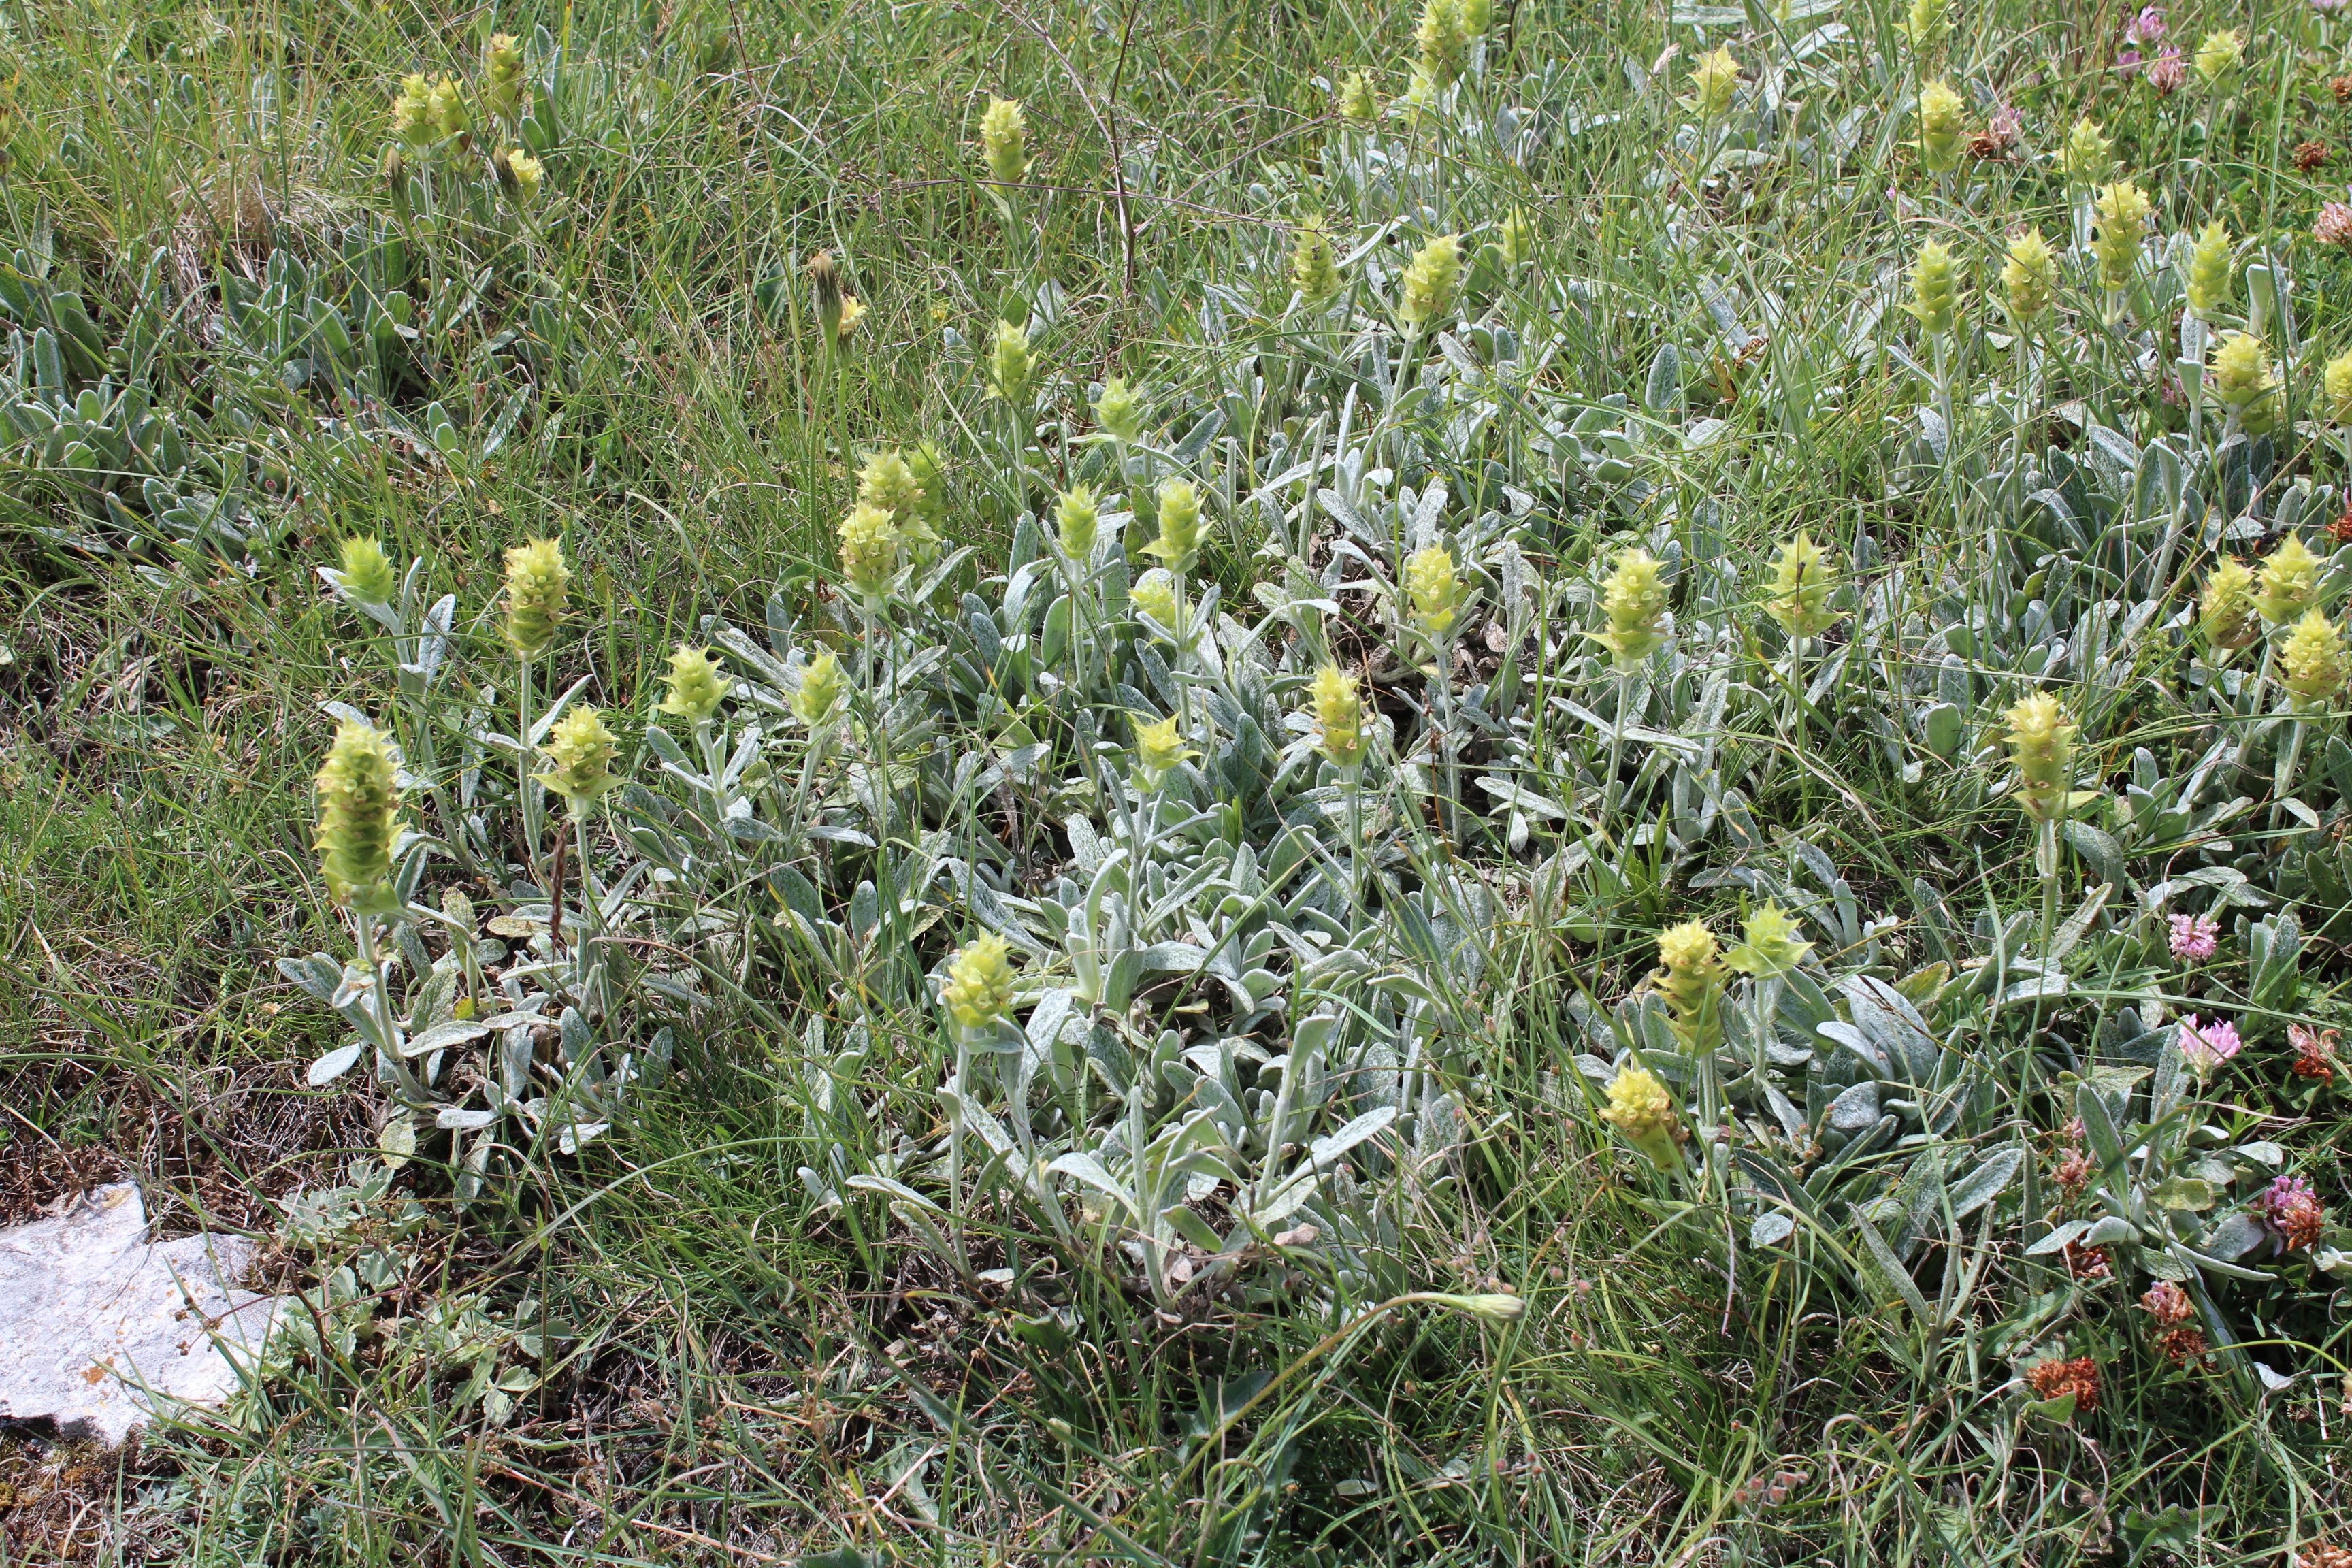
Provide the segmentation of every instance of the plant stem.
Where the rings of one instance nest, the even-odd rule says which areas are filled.
[[[518,703],[519,793],[525,836],[525,875],[536,885],[540,885],[540,854],[544,827],[543,787],[530,774],[530,758],[533,746],[533,690],[531,657],[524,656],[519,661]]]

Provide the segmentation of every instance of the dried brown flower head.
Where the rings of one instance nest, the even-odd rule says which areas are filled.
[[[2209,1344],[2202,1331],[2192,1327],[2180,1327],[2159,1333],[2155,1340],[2156,1350],[2175,1366],[2185,1366],[2203,1361],[2209,1351]]]
[[[2088,1413],[2097,1409],[2099,1398],[2099,1373],[2096,1363],[2088,1355],[2069,1360],[2053,1359],[2043,1361],[2026,1371],[2026,1380],[2038,1398],[2049,1401],[2070,1394],[2074,1396],[2076,1413]]]
[[[2289,1041],[2297,1055],[2289,1067],[2295,1075],[2331,1083],[2336,1076],[2338,1030],[2315,1030],[2298,1025],[2288,1027]],[[2344,540],[2352,540],[2352,507],[2338,518],[2330,531]]]
[[[2327,163],[2332,156],[2332,149],[2325,142],[2317,141],[2305,141],[2294,149],[2294,161],[2298,170],[2308,173]]]
[[[2314,236],[2320,243],[2335,245],[2352,244],[2352,205],[2338,202],[2325,203],[2315,222]]]
[[[2142,1296],[2140,1306],[2153,1316],[2159,1327],[2173,1328],[2191,1321],[2196,1311],[2189,1294],[2178,1284],[2170,1281],[2159,1281]]]
[[[2093,1280],[2109,1279],[2113,1274],[2112,1266],[2104,1248],[2069,1243],[2064,1246],[2063,1256],[2071,1275],[2077,1279]]]
[[[2330,79],[2330,87],[2338,104],[2352,101],[2352,76],[2337,76]]]
[[[2325,1543],[2315,1543],[2302,1550],[2297,1558],[2297,1568],[2352,1568],[2352,1550]],[[2352,82],[2352,78],[2339,78],[2338,82]]]
[[[2053,1172],[2055,1182],[2072,1196],[2086,1185],[2094,1173],[2095,1168],[2087,1154],[2080,1149],[2071,1150],[2060,1162]]]

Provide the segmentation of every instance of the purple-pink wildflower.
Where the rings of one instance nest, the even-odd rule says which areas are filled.
[[[2211,958],[2217,950],[2219,929],[2217,921],[2210,915],[2178,913],[2169,916],[2169,952],[2174,958],[2189,962],[2200,962]]]
[[[2307,1179],[2284,1175],[2275,1178],[2253,1202],[2253,1209],[2277,1235],[2282,1251],[2309,1247],[2322,1237],[2327,1215]]]
[[[2232,1058],[2242,1048],[2242,1042],[2233,1025],[2222,1020],[2201,1026],[2198,1016],[2191,1014],[2179,1025],[2178,1043],[2184,1056],[2200,1076]]]
[[[2179,47],[2168,44],[2163,47],[2158,58],[2147,67],[2145,77],[2146,81],[2161,95],[2168,97],[2186,84],[2187,68]]]
[[[2167,29],[2166,20],[2161,7],[2151,5],[2144,7],[2126,26],[2124,37],[2132,45],[2144,45],[2153,43],[2165,36]]]

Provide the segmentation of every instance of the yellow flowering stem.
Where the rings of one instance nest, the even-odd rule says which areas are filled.
[[[519,655],[517,685],[518,800],[522,818],[525,869],[534,880],[539,880],[541,847],[545,830],[545,788],[533,774],[530,765],[531,752],[538,741],[533,716],[533,658],[528,654]]]
[[[2287,798],[2305,739],[2306,713],[2323,710],[2342,695],[2351,668],[2342,630],[2316,607],[2306,610],[2284,639],[2280,658],[2292,717],[2288,740],[2279,757],[2274,774],[2276,803],[2272,810],[2272,826],[2284,826]]]
[[[965,1098],[971,1091],[971,1070],[973,1048],[993,1044],[1010,1013],[1014,984],[1006,940],[992,933],[983,933],[959,950],[948,965],[939,996],[955,1048],[955,1070],[942,1097],[950,1123],[949,1170],[951,1237],[957,1261],[969,1274],[969,1256],[964,1244],[964,1196],[961,1180]]]
[[[1607,1104],[1598,1114],[1664,1173],[1684,1168],[1681,1142],[1686,1134],[1670,1093],[1654,1075],[1640,1065],[1631,1062],[1620,1068],[1607,1089]]]

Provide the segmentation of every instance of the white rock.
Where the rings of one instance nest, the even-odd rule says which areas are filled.
[[[169,1401],[217,1403],[239,1386],[239,1369],[253,1366],[275,1319],[279,1300],[233,1287],[251,1257],[252,1244],[236,1237],[200,1235],[150,1246],[141,1194],[133,1183],[93,1190],[60,1216],[0,1231],[0,1417],[54,1419],[66,1436],[96,1436],[115,1445]]]

